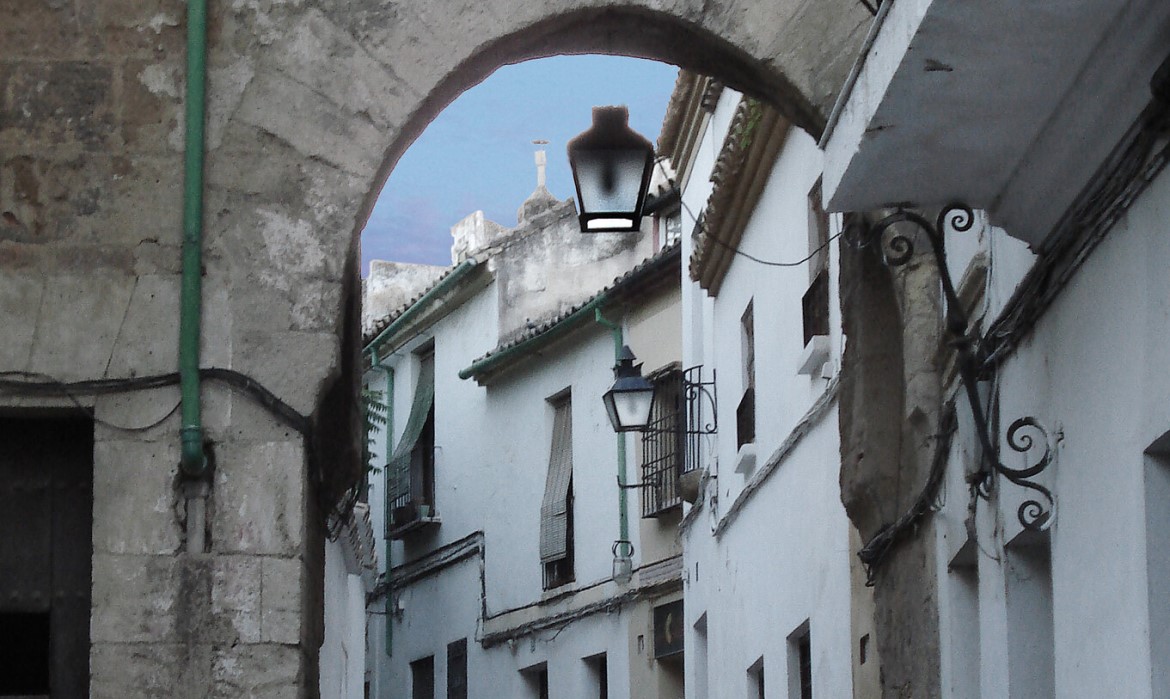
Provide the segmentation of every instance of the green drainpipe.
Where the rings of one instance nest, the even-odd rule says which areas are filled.
[[[603,317],[600,308],[594,308],[594,315],[595,321],[611,330],[614,342],[615,364],[620,356],[624,343],[621,326]],[[619,541],[630,542],[626,487],[619,487]],[[626,437],[625,433],[617,433],[617,442],[618,478],[620,486],[624,486],[627,482],[626,474],[627,466]]]
[[[184,475],[195,479],[206,474],[207,459],[203,449],[203,434],[201,418],[199,363],[201,310],[204,140],[207,26],[206,17],[206,0],[188,0],[185,166],[184,179],[183,234],[179,353],[181,400],[181,469]]]
[[[395,373],[393,368],[380,365],[376,350],[374,354],[375,367],[384,371],[387,377],[386,390],[386,423],[384,427],[385,438],[384,443],[384,461],[389,459],[393,435],[394,417],[393,406]],[[387,585],[384,604],[385,620],[385,649],[387,656],[392,655],[393,627],[393,605],[391,591]],[[383,468],[384,490],[384,521],[383,536],[385,536],[390,520],[390,501],[389,494],[390,478],[388,462]],[[392,540],[387,537],[384,541],[386,568],[386,578],[389,582],[392,566]]]

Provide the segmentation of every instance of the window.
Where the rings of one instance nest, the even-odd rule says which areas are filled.
[[[1150,645],[1152,668],[1152,696],[1170,696],[1170,547],[1165,546],[1165,535],[1170,529],[1170,432],[1154,442],[1147,450],[1145,455],[1146,567]]]
[[[822,183],[819,178],[808,195],[808,214],[809,218],[808,229],[809,251],[809,279],[810,283],[814,281],[820,273],[828,267],[829,215],[823,208]]]
[[[749,686],[748,699],[765,699],[765,691],[764,658],[762,656],[748,668]]]
[[[410,663],[411,675],[411,692],[412,699],[434,699],[434,656],[428,656]]]
[[[528,696],[534,699],[549,699],[549,680],[547,666],[544,662],[540,664],[520,670],[522,675],[528,688]]]
[[[1037,535],[1025,530],[1005,546],[1006,562],[1006,600],[1008,624],[1007,632],[1009,665],[1008,670],[1010,697],[1055,697],[1054,660],[1054,631],[1050,544],[1047,532]]]
[[[980,662],[981,658],[980,635],[978,549],[974,540],[968,539],[948,564],[946,590],[949,637],[949,671],[943,676],[949,688],[948,696],[958,699],[978,697],[980,693]]]
[[[829,279],[828,262],[829,218],[822,205],[822,185],[819,179],[808,195],[809,222],[808,227],[809,251],[809,286],[802,300],[802,308],[804,343],[807,346],[813,337],[829,335]]]
[[[604,652],[584,659],[589,669],[589,673],[591,677],[594,690],[591,694],[599,699],[608,699],[608,673],[607,656]]]
[[[447,699],[467,699],[468,695],[467,672],[467,639],[460,639],[448,644],[447,649]]]
[[[755,413],[755,352],[753,302],[749,302],[741,320],[741,342],[743,383],[744,391],[736,412],[737,438],[737,448],[755,441],[756,418]]]
[[[681,210],[676,212],[664,217],[664,243],[663,247],[668,246],[681,240],[682,226]]]
[[[546,590],[561,586],[574,580],[573,560],[574,546],[573,515],[572,440],[571,399],[567,393],[550,400],[554,412],[549,464],[544,495],[541,507],[540,536],[540,553],[543,570],[543,585]]]
[[[682,472],[684,455],[681,395],[682,379],[681,372],[672,368],[652,378],[655,388],[655,395],[648,426],[642,437],[642,485],[642,497],[643,517],[657,517],[681,504],[681,497],[678,486],[678,479]]]
[[[93,427],[90,421],[71,418],[0,418],[0,500],[0,623],[0,696],[51,695],[57,697],[89,697],[89,655],[91,588],[93,477]]]
[[[435,482],[435,462],[434,356],[432,352],[420,358],[419,373],[410,414],[402,436],[386,468],[389,537],[396,539],[424,526],[436,523]]]
[[[813,693],[811,658],[811,639],[809,622],[805,621],[801,626],[788,637],[788,657],[789,695],[790,699],[812,699]]]
[[[694,686],[696,699],[707,699],[709,695],[708,641],[708,624],[706,612],[699,617],[693,627],[694,635]]]

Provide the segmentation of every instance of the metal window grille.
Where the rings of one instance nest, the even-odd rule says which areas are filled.
[[[389,516],[387,520],[388,534],[395,539],[397,530],[423,517],[435,515],[434,478],[435,416],[434,405],[434,375],[433,358],[427,357],[422,360],[410,415],[402,436],[386,467],[387,507]]]
[[[678,485],[678,479],[683,470],[684,453],[685,447],[682,402],[682,372],[673,369],[655,378],[655,397],[647,430],[643,433],[642,448],[642,504],[644,517],[656,517],[681,504],[682,500]]]

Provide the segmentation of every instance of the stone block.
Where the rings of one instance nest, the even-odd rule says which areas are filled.
[[[185,26],[186,6],[178,0],[104,0],[100,5],[100,32],[104,40],[106,49],[109,53],[122,56],[142,56],[159,57],[167,55],[181,55],[185,45]]]
[[[245,89],[254,76],[254,60],[249,56],[232,59],[222,64],[217,59],[208,69],[208,92],[206,136],[208,149],[213,151],[219,148],[223,140],[225,128],[238,108]],[[254,167],[262,166],[261,162],[252,159],[247,165]]]
[[[107,372],[111,377],[127,377],[167,373],[175,370],[178,353],[180,299],[179,294],[180,277],[152,275],[137,277],[114,345]]]
[[[270,201],[303,202],[305,198],[304,185],[306,163],[295,155],[295,149],[272,134],[236,119],[225,123],[220,145],[207,156],[207,174],[209,211],[215,212],[212,229],[217,230],[247,230],[237,222],[257,201],[256,194]],[[246,153],[259,154],[263,157],[248,159]]]
[[[264,558],[262,563],[263,587],[261,611],[262,641],[286,644],[300,643],[304,566],[300,559]]]
[[[212,611],[229,626],[233,634],[232,642],[257,643],[261,641],[262,558],[251,556],[217,556],[213,564]]]
[[[69,142],[87,149],[96,149],[116,144],[118,107],[114,95],[114,70],[107,64],[95,61],[46,61],[21,63],[13,70],[8,82],[10,100],[0,112],[0,146],[14,145],[27,147],[31,144],[58,144]]]
[[[358,43],[353,36],[336,25],[319,10],[311,9],[298,19],[288,32],[279,38],[264,56],[284,73],[295,77],[353,114],[367,113],[378,129],[398,128],[407,116],[402,107],[413,100],[402,100],[408,89],[401,79],[381,64]],[[336,78],[340,75],[347,76],[343,81]]]
[[[288,442],[252,443],[227,442],[216,446],[217,465],[214,490],[214,510],[212,518],[212,544],[216,551],[228,553],[250,553],[292,556],[299,554],[304,536],[305,488],[306,467],[303,449],[298,440]]]
[[[303,696],[300,690],[302,682],[302,654],[299,647],[274,644],[242,644],[234,647],[217,649],[213,659],[211,696],[217,699],[288,699]]]
[[[304,156],[317,158],[364,178],[372,178],[381,163],[386,137],[367,117],[358,117],[290,76],[270,70],[257,72],[245,91],[237,115],[245,123],[259,128],[287,142]],[[272,109],[274,104],[284,105],[279,109]]]
[[[90,688],[90,699],[201,699],[206,696],[211,677],[212,646],[208,644],[122,643],[99,642],[91,645],[90,658],[91,683]]]
[[[18,11],[14,11],[11,4],[5,6],[5,21],[0,23],[0,42],[6,57],[32,59],[41,58],[57,60],[98,56],[102,48],[102,42],[99,35],[91,30],[96,20],[98,3],[44,2],[22,2]]]
[[[124,64],[122,78],[124,107],[122,125],[124,140],[128,149],[139,152],[164,151],[181,152],[183,147],[183,134],[180,128],[183,92],[185,88],[183,67],[179,62],[162,63],[157,60],[132,60]]]
[[[67,178],[89,178],[89,182],[102,182],[102,202],[121,202],[116,206],[104,206],[89,220],[80,220],[82,230],[104,244],[116,244],[132,248],[146,241],[165,246],[180,246],[182,242],[182,174],[181,160],[176,153],[168,156],[135,154],[130,156],[109,158],[108,165],[99,168],[101,158],[79,167],[74,174],[64,173],[54,174],[54,178],[81,187],[82,183]],[[179,264],[176,256],[174,265]]]
[[[340,340],[336,335],[328,333],[306,333],[300,332],[260,333],[247,331],[233,339],[232,368],[254,378],[297,411],[304,415],[313,414],[324,381],[333,373],[339,362]],[[273,357],[281,357],[280,361],[273,361]]]
[[[339,332],[343,320],[342,297],[342,290],[339,283],[332,281],[309,281],[300,285],[300,294],[294,295],[291,313],[291,330],[317,334]]]
[[[0,342],[0,366],[8,370],[21,370],[27,367],[35,337],[38,313],[44,291],[44,283],[41,279],[25,275],[6,273],[0,276],[0,324],[5,329],[3,342]],[[0,244],[0,265],[4,262],[2,242]],[[4,265],[5,270],[11,269]]]
[[[181,548],[182,538],[175,514],[175,491],[173,485],[179,462],[178,441],[172,430],[172,439],[158,442],[120,441],[96,441],[94,448],[94,518],[93,541],[95,553],[161,555],[173,554]],[[165,413],[178,397],[174,391],[157,391],[155,410]],[[129,419],[128,413],[121,413],[120,419]]]
[[[91,627],[90,633],[93,643],[164,643],[177,641],[175,600],[179,592],[176,573],[177,559],[173,556],[148,556],[111,554],[95,552],[93,559],[93,587]]]
[[[64,380],[90,379],[104,376],[110,361],[112,348],[119,332],[134,285],[134,278],[107,274],[56,275],[47,279],[38,314],[36,334],[31,352],[30,369]]]
[[[92,398],[95,416],[101,421],[95,427],[95,439],[99,441],[131,439],[135,442],[144,443],[176,440],[179,429],[180,390],[177,385],[148,390],[96,396]]]

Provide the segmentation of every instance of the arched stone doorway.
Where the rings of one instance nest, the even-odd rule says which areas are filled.
[[[598,52],[657,59],[711,75],[774,104],[809,133],[819,134],[871,17],[856,0],[761,0],[479,1],[309,3],[298,0],[238,0],[210,6],[203,366],[230,367],[255,380],[316,425],[315,460],[300,437],[249,398],[217,384],[205,387],[206,431],[217,456],[207,555],[183,555],[183,514],[176,515],[177,420],[172,416],[147,431],[124,432],[99,423],[95,428],[91,695],[100,696],[167,694],[182,685],[198,696],[245,696],[260,687],[285,697],[313,691],[320,634],[321,517],[314,502],[354,475],[352,402],[356,376],[356,244],[366,213],[397,158],[445,104],[503,64],[555,54]],[[0,321],[10,334],[0,350],[0,371],[38,372],[66,382],[172,373],[177,357],[185,5],[175,0],[57,4],[21,0],[0,36]],[[164,415],[175,397],[166,390],[82,397],[103,422],[137,427]],[[3,396],[0,408],[66,407],[68,400]]]

